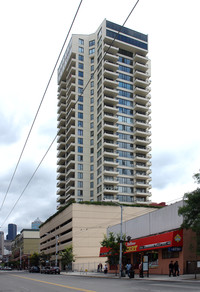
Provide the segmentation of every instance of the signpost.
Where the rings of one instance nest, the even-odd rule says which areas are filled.
[[[149,277],[149,262],[148,255],[144,255],[143,258],[143,272],[146,272],[147,273],[147,277]]]

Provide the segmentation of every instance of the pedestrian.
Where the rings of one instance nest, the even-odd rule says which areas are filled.
[[[131,264],[131,268],[129,272],[129,278],[134,278],[134,269],[132,265]]]
[[[126,266],[126,271],[129,278],[130,275],[130,271],[132,266],[131,263],[128,263]]]
[[[142,277],[143,279],[143,265],[142,261],[139,265],[139,277]]]
[[[177,260],[174,264],[174,274],[175,276],[179,276],[179,265]]]
[[[99,266],[100,272],[102,272],[102,263],[100,263]]]
[[[174,265],[172,260],[169,264],[169,276],[170,278],[172,274],[173,276],[174,269]]]
[[[104,266],[104,274],[107,274],[108,269],[106,263]]]

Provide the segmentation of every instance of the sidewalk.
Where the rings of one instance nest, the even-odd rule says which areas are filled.
[[[200,274],[197,275],[197,279],[195,279],[195,275],[193,274],[188,274],[182,275],[175,277],[170,277],[167,275],[149,275],[149,277],[146,276],[146,275],[142,278],[141,279],[137,273],[134,278],[124,277],[120,278],[123,280],[141,280],[139,281],[145,280],[170,281],[170,282],[173,281],[185,281],[189,282],[190,281],[195,282],[193,281],[198,282],[200,283]],[[93,272],[61,272],[62,275],[70,276],[74,276],[91,277],[102,278],[119,279],[119,276],[114,274],[108,274]]]

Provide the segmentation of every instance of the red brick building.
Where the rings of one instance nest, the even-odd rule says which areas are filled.
[[[123,258],[123,266],[125,266],[127,262],[131,263],[136,273],[138,272],[138,268],[141,261],[148,258],[148,274],[169,274],[169,265],[170,261],[178,261],[179,264],[180,274],[193,273],[196,267],[197,261],[200,260],[196,255],[196,235],[190,230],[184,230],[180,229],[183,218],[178,215],[178,209],[183,203],[182,201],[155,211],[149,214],[124,222],[123,223],[123,235],[125,232],[127,237],[131,235],[131,241],[126,242],[127,250]],[[120,227],[119,224],[109,228],[108,233],[110,232],[119,233]],[[102,247],[100,251],[100,256],[108,256],[110,250]]]

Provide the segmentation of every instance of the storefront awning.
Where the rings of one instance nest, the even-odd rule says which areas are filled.
[[[131,240],[131,241],[126,243],[127,247],[127,251],[125,252],[137,252],[149,250],[164,248],[173,247],[179,247],[183,245],[183,231],[181,230],[177,230],[175,231],[168,232],[160,234],[159,234],[152,236],[141,238],[135,240]]]
[[[183,246],[183,230],[181,229],[179,230],[173,231],[155,235],[132,240],[130,242],[126,242],[127,249],[126,253],[135,252],[140,252],[149,250],[153,250],[162,248],[175,247],[179,247]],[[101,247],[100,250],[100,257],[105,257],[109,256],[109,254],[110,248],[105,247]]]

